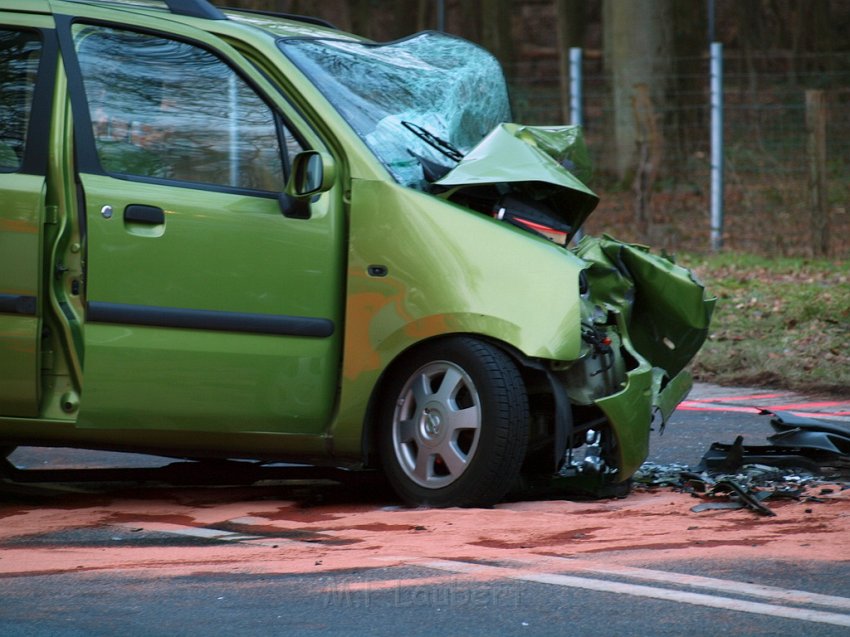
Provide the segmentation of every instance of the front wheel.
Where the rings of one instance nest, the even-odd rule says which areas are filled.
[[[488,506],[500,500],[518,477],[528,441],[528,399],[523,381],[515,364],[504,352],[486,343],[467,337],[455,337],[427,345],[410,356],[394,371],[381,412],[380,450],[384,471],[397,493],[409,504],[437,506]]]

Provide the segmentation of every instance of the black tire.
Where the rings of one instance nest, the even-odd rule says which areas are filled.
[[[405,359],[394,370],[384,393],[379,434],[380,455],[385,474],[398,495],[408,504],[440,507],[463,506],[489,506],[501,500],[518,477],[528,443],[529,411],[526,389],[517,367],[507,355],[496,347],[469,337],[452,337],[424,346]]]

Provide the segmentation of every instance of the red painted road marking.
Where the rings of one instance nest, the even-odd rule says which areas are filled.
[[[712,411],[733,412],[759,414],[763,410],[753,407],[747,407],[727,406],[720,404],[706,403],[699,401],[683,401],[677,409],[689,411]]]
[[[712,402],[716,401],[729,402],[737,402],[749,400],[760,400],[777,398],[788,397],[789,393],[764,393],[760,394],[740,395],[735,396],[695,399],[698,402]]]
[[[754,394],[743,396],[713,397],[702,399],[686,400],[679,405],[679,409],[686,411],[695,411],[730,412],[758,414],[764,411],[774,412],[781,411],[787,411],[798,416],[817,418],[840,418],[850,416],[850,401],[819,401],[797,402],[774,404],[764,404],[758,407],[745,407],[727,404],[733,402],[750,401],[757,404],[770,398],[791,398],[789,393],[773,393],[771,394]]]
[[[796,403],[777,405],[772,406],[771,409],[782,410],[807,409],[811,409],[833,407],[841,407],[850,406],[847,402],[842,402],[833,401],[829,402],[814,402]]]

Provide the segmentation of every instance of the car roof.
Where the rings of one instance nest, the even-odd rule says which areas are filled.
[[[347,39],[353,37],[339,31],[330,23],[319,18],[267,11],[241,9],[219,8],[207,0],[63,0],[64,3],[99,7],[115,10],[163,16],[170,16],[178,20],[182,18],[214,20],[229,20],[267,32],[276,37],[343,37]],[[67,12],[66,8],[55,2],[53,7],[48,0],[0,0],[0,10],[8,9],[25,12],[40,13]]]

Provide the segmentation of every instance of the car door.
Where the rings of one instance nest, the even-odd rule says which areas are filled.
[[[51,23],[46,16],[18,15],[0,12],[0,416],[32,417],[39,414],[41,391],[41,364],[40,343],[46,300],[42,261],[45,217],[45,178],[47,166],[47,136],[44,122],[49,120],[52,73],[50,69],[55,60]]]
[[[308,214],[290,215],[280,199],[294,152],[321,144],[309,130],[295,130],[284,113],[289,106],[237,52],[210,36],[181,26],[177,33],[68,19],[60,25],[60,39],[67,68],[76,129],[77,171],[84,201],[86,262],[84,291],[86,306],[84,382],[78,426],[183,431],[321,434],[335,409],[340,353],[343,261],[340,187],[336,186],[310,202]]]

